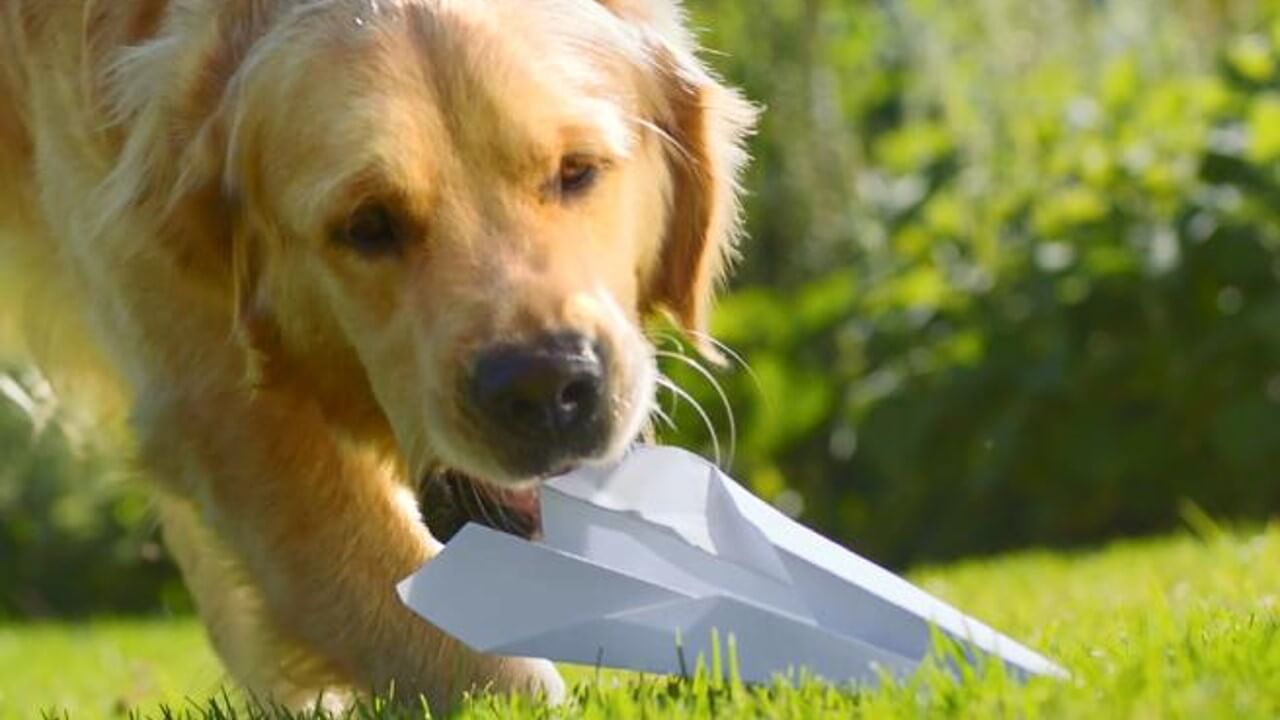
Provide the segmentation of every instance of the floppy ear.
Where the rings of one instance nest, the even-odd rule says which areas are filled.
[[[164,12],[164,31],[124,50],[100,72],[113,131],[120,133],[123,146],[113,169],[99,190],[104,210],[93,231],[103,233],[130,206],[151,205],[158,232],[179,234],[175,240],[191,247],[191,256],[230,270],[233,337],[245,350],[245,383],[255,387],[267,382],[271,354],[279,343],[279,332],[270,315],[262,280],[266,254],[261,242],[263,224],[245,199],[255,197],[254,188],[231,180],[251,178],[253,156],[246,152],[240,110],[249,85],[242,71],[252,46],[266,33],[274,13],[262,3],[241,2],[220,17],[218,32],[208,33],[208,19],[199,13]],[[173,37],[204,38],[206,48],[171,42]],[[200,57],[199,72],[180,72],[189,57]]]
[[[646,289],[644,310],[670,312],[704,356],[719,358],[707,333],[708,317],[714,292],[734,254],[739,227],[739,174],[747,158],[742,142],[754,127],[757,109],[738,94],[715,79],[695,56],[676,2],[648,0],[601,0],[604,6],[643,32],[651,59],[642,70],[650,105],[651,121],[662,133],[670,181],[669,213],[659,260]]]
[[[204,244],[229,260],[232,337],[244,353],[244,386],[257,390],[271,383],[274,360],[279,358],[281,343],[280,331],[273,314],[266,279],[272,256],[273,227],[254,200],[262,196],[252,133],[235,120],[235,113],[226,106],[207,117],[190,142],[188,164],[179,175],[170,213],[187,212],[193,214],[183,226],[199,228],[205,235]]]
[[[700,67],[683,63],[674,54],[670,65],[659,63],[668,115],[659,125],[669,139],[666,152],[671,188],[669,214],[659,262],[650,290],[651,302],[671,312],[704,356],[718,357],[707,333],[712,298],[730,262],[734,259],[739,228],[739,172],[746,158],[740,143],[754,122],[755,110],[735,92],[717,83]]]
[[[234,330],[235,336],[245,353],[245,385],[254,388],[262,387],[270,383],[271,363],[280,343],[279,330],[270,311],[269,303],[263,290],[264,250],[255,239],[250,222],[238,222],[232,233],[232,277]]]

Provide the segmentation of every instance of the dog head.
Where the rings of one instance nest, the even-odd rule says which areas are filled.
[[[733,246],[741,139],[753,119],[752,108],[710,76],[693,56],[673,2],[593,2],[589,0],[339,0],[298,4],[271,17],[253,17],[221,99],[224,193],[234,200],[235,291],[240,335],[266,383],[282,375],[306,378],[318,399],[384,419],[411,471],[443,467],[499,485],[516,486],[578,465],[617,458],[648,419],[657,369],[643,326],[653,313],[666,312],[702,339],[710,297]]]

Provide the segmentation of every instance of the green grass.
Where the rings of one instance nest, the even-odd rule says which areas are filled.
[[[1037,680],[1021,685],[997,671],[975,670],[958,679],[927,670],[910,681],[860,693],[817,685],[749,689],[699,680],[684,682],[580,671],[570,674],[578,690],[568,706],[555,712],[519,701],[483,697],[468,707],[466,717],[717,718],[899,717],[948,716],[1200,718],[1280,717],[1280,525],[1265,531],[1222,531],[1202,521],[1197,534],[1157,541],[1121,543],[1099,551],[1076,554],[1033,553],[916,572],[912,577],[934,592],[1059,660],[1073,672],[1071,681]],[[81,627],[38,626],[0,628],[0,717],[31,717],[46,707],[66,708],[74,718],[103,717],[128,706],[154,716],[163,702],[186,712],[212,695],[223,677],[194,624],[182,622],[102,623]]]
[[[105,621],[82,625],[31,625],[0,627],[0,718],[6,720],[35,717],[44,709],[58,708],[77,718],[114,717],[126,708],[154,709],[158,703],[180,703],[187,697],[207,698],[225,682],[225,674],[205,640],[202,628],[193,620],[164,621]]]

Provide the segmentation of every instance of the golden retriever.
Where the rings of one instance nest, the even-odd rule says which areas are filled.
[[[124,401],[141,466],[154,486],[163,529],[218,651],[235,679],[258,695],[293,705],[387,690],[446,709],[470,688],[562,694],[561,679],[546,661],[487,657],[470,651],[404,609],[393,586],[441,547],[421,520],[412,490],[416,478],[445,471],[496,488],[526,489],[550,473],[619,457],[648,420],[656,370],[645,322],[663,312],[702,338],[710,296],[730,254],[737,221],[736,178],[753,109],[700,65],[675,0],[0,0],[0,266],[6,313],[23,317],[42,363],[108,379]]]

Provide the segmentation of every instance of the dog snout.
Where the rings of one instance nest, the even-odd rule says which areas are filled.
[[[527,459],[527,469],[537,473],[556,471],[558,466],[595,454],[608,437],[608,374],[603,349],[599,344],[578,333],[564,332],[547,335],[528,343],[498,345],[482,351],[475,360],[469,388],[471,402],[490,429],[505,437],[493,439],[497,443],[513,443],[517,455]]]

